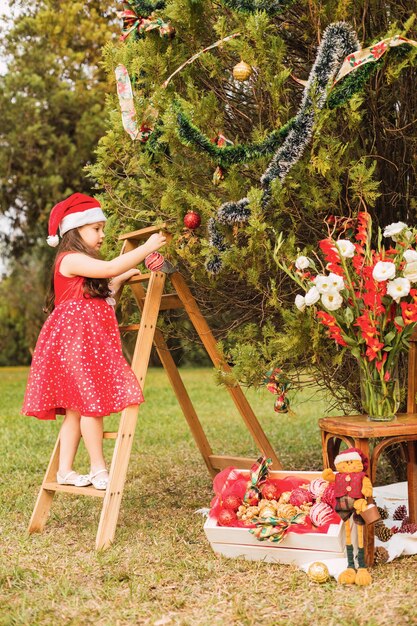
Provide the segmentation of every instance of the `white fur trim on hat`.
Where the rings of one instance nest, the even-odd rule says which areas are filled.
[[[70,230],[79,227],[89,224],[106,221],[107,219],[100,207],[96,207],[78,212],[67,215],[60,221],[59,230],[61,237]]]
[[[362,462],[362,459],[359,453],[355,451],[351,451],[349,452],[341,453],[337,455],[334,461],[335,466],[337,466],[337,464],[345,461],[358,460]]]
[[[53,235],[55,236],[48,236],[46,240],[47,244],[52,247],[57,247],[59,243],[59,236],[57,235]]]

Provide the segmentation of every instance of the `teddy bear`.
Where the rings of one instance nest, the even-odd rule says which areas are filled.
[[[367,498],[371,498],[373,491],[371,482],[366,473],[368,466],[368,460],[361,450],[352,447],[340,452],[336,457],[334,463],[337,471],[335,474],[331,468],[325,469],[322,474],[323,479],[335,483],[335,510],[344,522],[346,533],[346,548],[348,563],[348,568],[339,575],[338,583],[345,584],[370,585],[372,578],[366,567],[364,553],[364,534],[363,527],[365,522],[361,514],[368,506]],[[349,519],[352,515],[358,530],[358,549],[357,558],[359,569],[355,570],[355,566]]]

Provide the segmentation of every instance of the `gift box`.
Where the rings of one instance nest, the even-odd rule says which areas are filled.
[[[260,541],[246,527],[222,526],[218,525],[217,520],[209,516],[204,526],[204,530],[214,552],[230,557],[243,557],[249,560],[261,560],[269,562],[292,563],[299,565],[309,562],[331,559],[346,559],[344,529],[342,520],[336,520],[327,527],[325,532],[319,532],[316,528],[311,528],[311,532],[292,532],[291,527],[279,543]],[[269,471],[269,478],[279,480],[295,478],[307,484],[313,480],[322,477],[320,472],[301,472]],[[249,480],[250,472],[243,470],[237,470]]]

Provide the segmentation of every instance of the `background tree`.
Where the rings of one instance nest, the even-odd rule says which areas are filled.
[[[99,65],[102,46],[111,39],[114,32],[115,9],[104,0],[64,3],[52,0],[25,1],[9,3],[17,10],[14,19],[1,43],[1,52],[8,62],[7,74],[0,77],[0,138],[2,149],[0,155],[0,212],[9,217],[14,228],[11,233],[4,233],[16,253],[34,243],[40,234],[44,238],[47,215],[53,204],[74,191],[90,191],[92,183],[85,178],[82,167],[92,159],[92,150],[105,128],[104,109],[105,94],[108,88],[105,74]]]
[[[43,320],[42,305],[47,277],[54,253],[45,243],[48,215],[52,206],[66,196],[76,191],[91,193],[94,183],[86,178],[83,167],[94,160],[93,150],[105,129],[105,99],[108,86],[106,75],[100,65],[102,46],[114,37],[117,27],[116,8],[103,0],[64,3],[52,0],[10,1],[13,11],[0,45],[2,57],[7,60],[7,72],[0,77],[0,213],[9,218],[2,223],[0,246],[9,268],[9,276],[0,285],[3,303],[0,310],[0,333],[3,364],[20,364],[29,362],[30,353]]]

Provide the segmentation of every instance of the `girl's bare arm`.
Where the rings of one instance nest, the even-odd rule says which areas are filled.
[[[61,266],[61,272],[68,276],[83,276],[91,278],[111,278],[116,277],[133,268],[143,261],[147,255],[161,248],[166,242],[166,237],[161,233],[151,235],[146,242],[134,250],[123,254],[109,261],[95,259],[85,254],[76,252],[65,256],[62,261]]]

